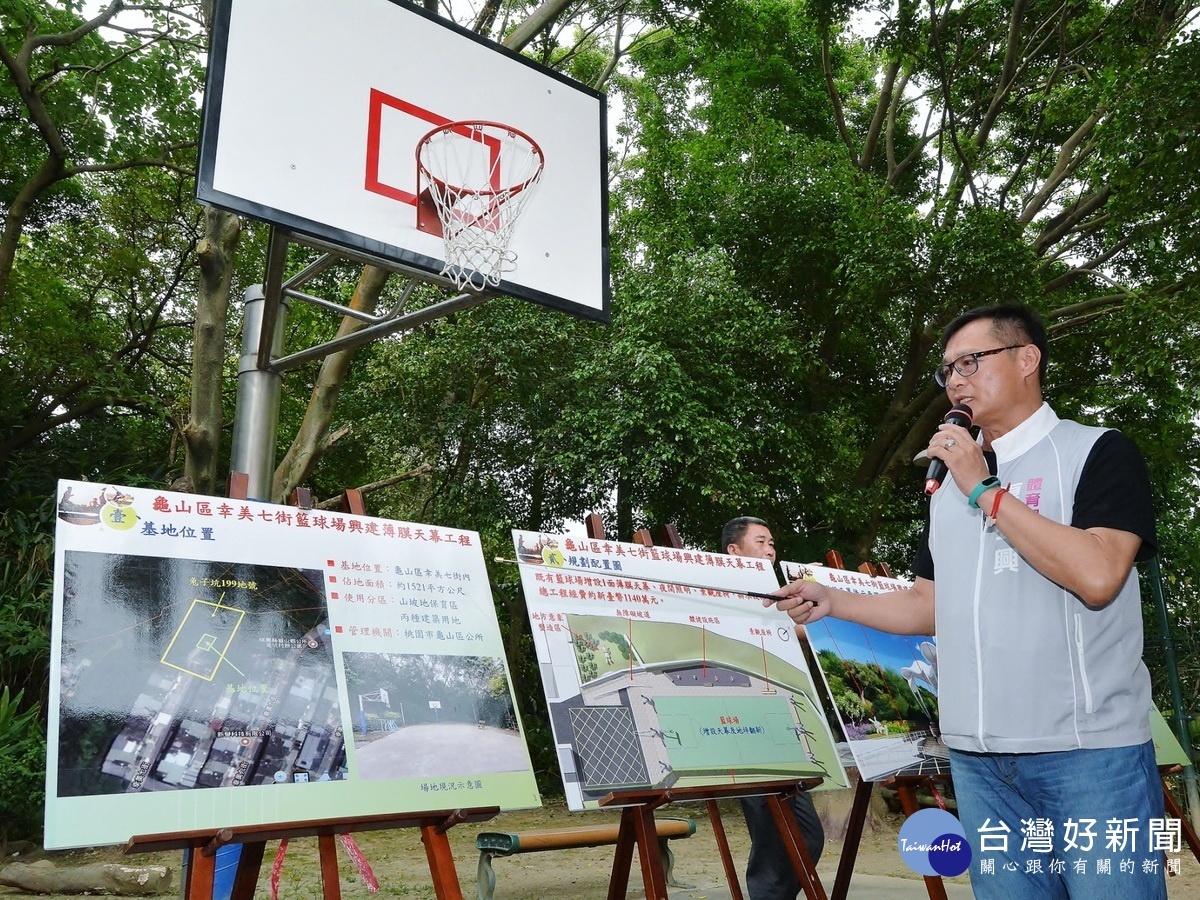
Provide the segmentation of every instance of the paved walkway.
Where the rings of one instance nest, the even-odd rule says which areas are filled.
[[[888,877],[856,873],[851,882],[848,900],[928,900],[929,896],[923,880]],[[731,893],[725,884],[708,888],[680,889],[669,889],[670,900],[731,900]],[[948,900],[971,900],[973,893],[968,885],[944,881]],[[822,872],[823,883],[827,893],[832,889],[832,873],[828,873],[828,882]],[[639,892],[636,896],[644,897],[643,893]]]

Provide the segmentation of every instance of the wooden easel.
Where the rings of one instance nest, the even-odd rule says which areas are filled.
[[[499,813],[499,807],[334,818],[299,822],[135,836],[125,846],[126,854],[180,849],[191,852],[182,900],[212,900],[216,853],[220,847],[230,843],[243,844],[230,900],[253,900],[267,841],[317,836],[323,893],[325,900],[341,900],[336,843],[337,836],[354,832],[415,827],[420,828],[437,900],[462,900],[462,894],[446,832],[455,824],[485,822]]]
[[[1200,863],[1200,839],[1187,816],[1183,812],[1167,785],[1166,778],[1177,774],[1182,771],[1183,766],[1177,765],[1159,766],[1159,771],[1162,782],[1164,801],[1166,812],[1181,823],[1181,834],[1183,842],[1191,851],[1196,860]]]
[[[462,900],[462,893],[446,832],[456,824],[488,821],[499,813],[499,806],[478,808],[330,818],[317,820],[143,835],[130,838],[124,850],[128,854],[179,849],[187,851],[190,859],[182,900],[212,900],[217,852],[225,844],[238,843],[242,844],[230,900],[253,900],[267,842],[303,837],[317,836],[323,893],[326,900],[340,900],[341,895],[335,837],[360,831],[419,827],[437,899],[442,900]],[[228,495],[230,499],[247,500],[248,475],[235,472],[229,476]],[[353,514],[366,514],[361,491],[349,489],[342,494],[343,511]],[[301,488],[292,493],[291,504],[303,509],[312,509],[311,493]]]
[[[830,900],[845,900],[848,896],[855,863],[864,828],[874,783],[859,779],[847,824],[847,830]],[[906,818],[921,808],[917,796],[918,789],[927,788],[937,796],[937,786],[949,784],[949,775],[892,776],[881,783],[895,790]],[[923,876],[930,900],[946,900],[947,896],[941,876]],[[887,563],[864,562],[857,570],[872,577],[894,577]],[[839,551],[831,550],[826,553],[826,564],[831,568],[848,569]]]
[[[673,789],[619,792],[609,793],[600,802],[601,806],[623,806],[607,900],[625,900],[631,870],[633,849],[637,847],[647,900],[668,900],[667,885],[654,823],[654,809],[671,802],[704,801],[713,827],[732,899],[742,900],[743,896],[721,819],[718,800],[737,797],[763,796],[785,838],[784,843],[807,900],[828,900],[795,819],[786,806],[786,801],[799,791],[809,789],[820,783],[820,778]]]
[[[665,878],[654,828],[653,810],[665,803],[684,800],[704,802],[713,830],[732,900],[744,900],[717,800],[728,798],[752,796],[763,796],[780,830],[781,837],[807,900],[828,900],[795,818],[786,804],[798,791],[810,789],[821,783],[820,777],[794,781],[755,782],[743,785],[705,786],[693,788],[611,793],[600,801],[600,805],[624,805],[610,883],[609,900],[623,900],[628,884],[633,848],[638,848],[647,900],[667,898]],[[593,512],[584,518],[587,534],[591,539],[602,540],[606,537],[601,517]],[[683,543],[674,524],[667,524],[660,531],[661,545],[683,550]],[[633,534],[633,541],[644,546],[654,546],[654,537],[647,528]]]
[[[830,900],[844,900],[848,897],[850,884],[873,789],[875,783],[859,779],[849,817],[841,855]],[[881,782],[895,790],[900,801],[902,810],[907,817],[917,812],[920,807],[917,797],[919,787],[935,790],[938,783],[946,784],[950,778],[947,774],[926,776],[894,776]],[[923,876],[930,900],[946,900],[947,896],[941,876]]]

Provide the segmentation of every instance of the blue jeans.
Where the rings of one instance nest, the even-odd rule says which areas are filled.
[[[1164,813],[1161,782],[1150,741],[1140,746],[1022,754],[981,754],[950,750],[951,770],[960,821],[973,848],[970,879],[976,900],[1030,900],[1046,898],[1085,898],[1092,900],[1166,900],[1165,861],[1161,850],[1151,849],[1151,827],[1162,833]],[[1157,847],[1168,846],[1160,836]]]

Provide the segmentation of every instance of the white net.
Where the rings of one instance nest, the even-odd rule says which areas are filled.
[[[445,243],[445,264],[441,273],[451,278],[458,289],[482,290],[499,284],[504,274],[517,268],[516,254],[508,249],[515,225],[531,196],[545,166],[542,151],[535,142],[521,131],[491,121],[451,122],[426,134],[417,145],[418,189],[429,196],[436,209]]]

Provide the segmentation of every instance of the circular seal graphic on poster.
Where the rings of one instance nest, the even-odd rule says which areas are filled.
[[[924,876],[940,876],[953,877],[961,874],[969,868],[972,858],[972,850],[961,823],[953,814],[941,809],[921,809],[906,819],[899,833],[898,848],[902,859],[909,868]]]
[[[128,530],[136,524],[138,517],[131,505],[110,502],[105,504],[101,510],[101,521],[110,528],[120,531]]]
[[[541,552],[541,556],[544,563],[549,566],[558,567],[562,567],[565,563],[565,556],[556,541],[550,540],[543,548]]]

